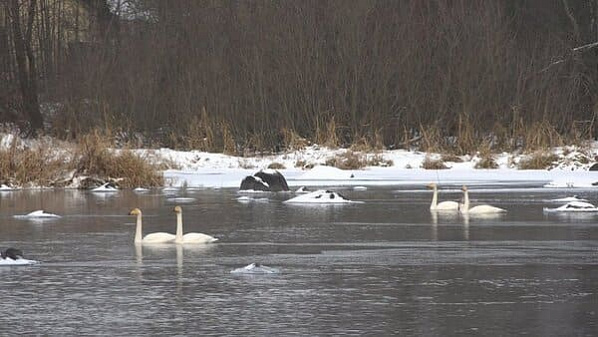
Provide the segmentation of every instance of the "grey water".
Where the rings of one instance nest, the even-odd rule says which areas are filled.
[[[283,203],[292,193],[249,195],[254,201],[241,202],[235,189],[180,191],[181,198],[186,232],[201,232],[220,238],[219,243],[201,246],[134,246],[135,219],[127,214],[135,206],[144,212],[144,233],[163,231],[175,233],[175,216],[171,211],[177,200],[157,189],[141,195],[128,191],[100,194],[71,190],[6,192],[0,194],[0,248],[15,247],[23,250],[26,258],[38,260],[42,263],[24,267],[0,267],[0,335],[359,335],[404,335],[457,336],[470,335],[595,336],[598,331],[598,214],[568,215],[544,214],[541,208],[561,206],[549,200],[574,194],[569,190],[548,190],[539,188],[469,189],[472,203],[488,203],[509,210],[503,216],[482,218],[435,214],[428,210],[432,192],[410,186],[404,188],[334,189],[361,204],[304,206]],[[256,262],[281,270],[277,275],[231,275],[231,270]],[[57,220],[30,220],[13,217],[40,209],[63,216]],[[440,200],[459,199],[458,189],[440,190]],[[575,193],[596,204],[598,193],[590,190]]]

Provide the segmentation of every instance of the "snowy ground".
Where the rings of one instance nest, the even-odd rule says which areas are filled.
[[[314,146],[302,150],[284,154],[249,158],[245,158],[194,151],[184,152],[166,149],[154,150],[137,150],[145,155],[158,161],[166,161],[176,165],[178,169],[164,171],[167,185],[212,188],[230,188],[239,187],[241,180],[246,176],[266,168],[273,163],[283,164],[284,169],[278,169],[286,178],[290,187],[309,186],[370,186],[421,185],[433,182],[444,184],[497,185],[521,185],[527,183],[555,188],[593,188],[593,183],[598,182],[598,172],[587,171],[594,161],[578,160],[580,158],[594,158],[598,152],[598,144],[590,149],[584,149],[583,153],[572,148],[554,150],[560,157],[554,168],[547,170],[520,170],[516,168],[516,163],[523,159],[524,155],[515,156],[505,153],[495,156],[499,169],[475,169],[474,166],[481,158],[464,156],[461,163],[446,162],[450,169],[440,170],[427,170],[420,167],[427,156],[438,159],[441,155],[402,150],[384,151],[378,154],[386,160],[391,160],[394,164],[389,167],[368,167],[358,170],[342,170],[324,165],[327,159],[347,151],[342,149],[333,150]],[[306,164],[314,168],[304,168]]]
[[[598,183],[598,171],[588,171],[589,167],[598,160],[598,141],[582,149],[574,147],[556,148],[552,152],[560,157],[550,170],[519,170],[516,165],[527,155],[503,153],[495,155],[494,159],[499,166],[497,169],[474,169],[480,158],[476,156],[461,156],[462,162],[444,162],[450,169],[438,170],[427,170],[420,167],[426,158],[439,159],[441,155],[415,151],[397,150],[366,154],[370,158],[376,156],[393,163],[388,167],[373,166],[357,170],[341,170],[324,164],[327,160],[343,154],[346,149],[330,149],[314,145],[301,150],[277,155],[257,156],[248,158],[196,151],[177,151],[169,149],[138,149],[133,151],[149,160],[175,168],[164,171],[166,185],[174,187],[183,186],[209,188],[238,188],[243,178],[275,163],[285,168],[278,169],[285,177],[290,187],[309,186],[376,186],[421,185],[433,182],[442,184],[495,185],[521,186],[525,183],[555,188],[597,188],[592,183]],[[11,133],[0,134],[0,148],[9,148],[14,138]],[[68,151],[67,146],[63,142],[52,141],[55,152]],[[21,144],[28,147],[35,146],[35,141],[23,140]]]

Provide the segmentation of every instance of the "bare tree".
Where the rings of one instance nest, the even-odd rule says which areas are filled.
[[[33,25],[35,18],[37,5],[35,0],[24,1],[14,0],[10,0],[5,3],[11,23],[11,36],[14,47],[16,61],[18,69],[18,76],[20,87],[22,102],[22,109],[29,119],[31,133],[35,134],[43,129],[43,118],[40,112],[38,100],[37,74],[35,57],[32,44]],[[22,19],[25,23],[24,32],[21,26]]]

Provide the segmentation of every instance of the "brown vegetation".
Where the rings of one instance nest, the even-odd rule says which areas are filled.
[[[61,138],[76,139],[98,127],[144,134],[149,144],[239,154],[299,148],[309,142],[335,147],[366,146],[373,148],[418,147],[422,150],[458,154],[474,154],[488,137],[493,137],[492,150],[535,149],[596,138],[598,98],[598,48],[576,48],[595,42],[597,13],[595,2],[546,0],[514,1],[387,1],[371,0],[263,1],[174,1],[129,0],[128,5],[111,9],[107,1],[57,0],[30,1],[12,0],[0,5],[0,121],[38,130],[49,124],[45,131]],[[35,98],[41,98],[42,114],[36,112]]]
[[[434,159],[427,155],[421,165],[422,168],[432,170],[448,169],[449,167],[445,165],[442,159]]]
[[[67,158],[64,156],[58,156],[54,154],[51,147],[47,144],[33,148],[27,147],[15,136],[9,147],[5,149],[0,149],[0,176],[1,182],[9,185],[24,186],[51,186],[55,179],[65,173],[64,170],[69,168],[69,165],[65,165]]]
[[[327,166],[331,166],[339,168],[344,170],[359,169],[363,168],[367,166],[381,166],[385,167],[392,166],[393,164],[392,160],[385,160],[381,155],[377,154],[373,155],[369,155],[364,153],[348,150],[327,159],[325,163]]]
[[[539,150],[532,153],[529,157],[522,159],[519,163],[518,168],[522,170],[528,170],[537,169],[539,170],[551,168],[558,159],[558,155],[544,151]]]
[[[101,136],[98,132],[93,132],[81,138],[69,155],[63,152],[57,151],[57,146],[49,141],[43,141],[33,146],[26,146],[15,136],[10,146],[5,149],[0,149],[0,182],[18,186],[61,186],[68,185],[70,180],[77,176],[87,176],[95,178],[99,181],[118,180],[121,187],[154,187],[163,185],[163,177],[160,171],[145,158],[139,156],[128,150],[110,150],[108,146],[112,145],[105,136]]]

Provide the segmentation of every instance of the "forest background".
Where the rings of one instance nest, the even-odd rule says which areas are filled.
[[[162,146],[242,155],[258,152],[274,152],[299,147],[309,143],[344,147],[360,145],[374,149],[408,148],[462,154],[484,149],[492,151],[529,150],[587,141],[597,137],[598,89],[598,0],[402,1],[355,0],[255,1],[147,0],[1,0],[0,5],[0,121],[30,136],[44,134],[71,141],[98,130],[135,147]]]

